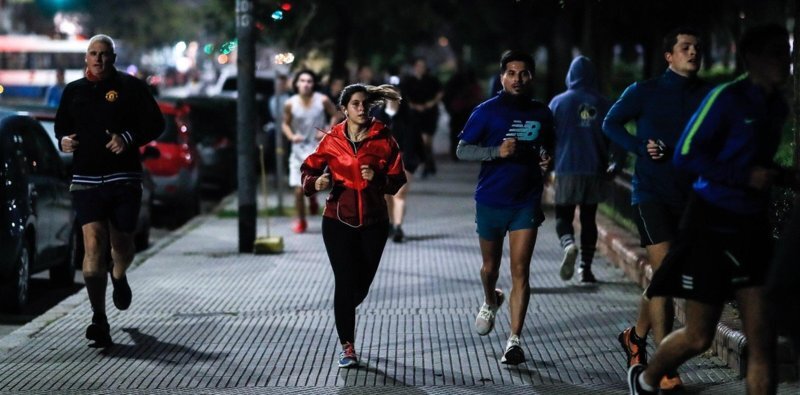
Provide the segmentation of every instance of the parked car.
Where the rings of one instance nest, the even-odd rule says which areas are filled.
[[[199,180],[200,187],[203,192],[223,195],[236,187],[237,178],[237,153],[236,149],[237,131],[237,102],[233,98],[221,96],[212,97],[200,96],[190,96],[181,100],[190,107],[190,142],[195,145],[199,156]],[[269,119],[268,111],[258,110],[257,129],[254,134],[260,132]],[[257,108],[266,108],[266,104],[257,99]],[[254,163],[254,167],[258,168],[258,163]]]
[[[0,225],[4,229],[0,234],[0,291],[3,295],[3,309],[13,311],[23,310],[28,300],[28,285],[31,274],[49,269],[51,281],[60,285],[71,285],[80,260],[76,252],[78,242],[71,197],[69,191],[69,177],[54,147],[41,124],[31,117],[19,115],[14,112],[0,112],[0,177],[3,181],[0,187]]]
[[[59,148],[59,143],[56,138],[54,129],[55,113],[56,109],[44,106],[29,105],[27,106],[5,107],[0,107],[0,114],[14,114],[30,116],[38,121],[44,129],[61,159],[68,176],[72,174],[72,166],[73,154],[62,152]],[[145,167],[143,169],[142,182],[143,188],[139,216],[134,234],[136,248],[138,252],[145,249],[149,246],[149,241],[152,213],[151,209],[155,185],[150,174]],[[79,243],[78,248],[81,257],[82,255],[82,233],[79,237]],[[159,152],[148,151],[148,158],[157,157]]]
[[[153,205],[157,207],[163,207],[174,209],[181,219],[187,219],[199,213],[200,204],[199,191],[199,156],[196,146],[191,140],[191,125],[189,121],[190,107],[180,101],[172,103],[160,100],[158,104],[165,119],[165,129],[159,137],[140,149],[143,155],[147,149],[155,150],[159,153],[158,157],[144,160],[143,165],[151,175],[155,187],[153,193]]]
[[[206,93],[209,96],[221,96],[225,97],[236,98],[238,94],[238,83],[237,70],[235,69],[224,69],[220,74],[216,82],[207,88]],[[275,72],[272,70],[257,70],[255,74],[255,86],[256,100],[263,101],[267,101],[274,93],[274,82]]]

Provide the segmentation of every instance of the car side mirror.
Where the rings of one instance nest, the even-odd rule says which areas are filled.
[[[147,145],[144,149],[141,156],[142,160],[154,159],[158,159],[160,156],[160,151],[155,147]]]

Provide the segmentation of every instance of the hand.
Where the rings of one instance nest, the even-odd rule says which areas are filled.
[[[367,165],[362,165],[360,166],[362,179],[367,180],[365,181],[370,181],[374,178],[375,172]]]
[[[67,136],[62,137],[61,141],[61,145],[62,151],[66,153],[70,153],[74,152],[77,148],[80,142],[76,138],[76,134],[72,134]]]
[[[539,164],[542,171],[545,172],[549,169],[550,164],[552,161],[552,157],[548,154],[546,152],[542,152],[540,155],[540,160]]]
[[[662,160],[665,156],[666,145],[663,144],[663,142],[658,142],[648,138],[648,142],[646,147],[648,153],[653,160]]]
[[[778,175],[778,171],[774,169],[770,169],[759,166],[756,166],[751,170],[748,182],[748,186],[758,190],[763,190],[769,188],[773,184],[775,180]]]
[[[111,133],[106,129],[106,134],[111,136],[111,140],[104,146],[113,152],[113,153],[118,154],[122,153],[126,149],[126,145],[124,139],[120,135],[115,133]]]
[[[508,138],[504,139],[499,149],[499,154],[500,158],[506,158],[513,155],[515,151],[516,139],[514,138]]]
[[[315,180],[315,188],[318,192],[319,191],[326,189],[330,186],[330,174],[328,173],[323,173],[322,175]]]
[[[301,143],[305,141],[305,137],[298,134],[294,134],[292,138],[292,142],[295,143]]]

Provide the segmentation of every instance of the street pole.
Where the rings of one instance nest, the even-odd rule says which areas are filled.
[[[236,0],[236,19],[238,45],[237,68],[237,91],[237,180],[239,249],[239,253],[252,253],[256,234],[256,219],[257,215],[255,177],[255,127],[256,123],[255,102],[255,50],[253,25],[254,17],[254,5],[252,0]]]
[[[277,205],[277,215],[279,216],[283,215],[284,209],[283,203],[284,183],[284,159],[285,155],[284,144],[284,138],[281,125],[278,125],[275,134],[275,155],[276,167],[275,165],[276,179]],[[283,111],[283,109],[279,109],[278,111]]]

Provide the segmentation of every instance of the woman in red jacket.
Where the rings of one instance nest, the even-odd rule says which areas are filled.
[[[323,238],[335,277],[334,312],[337,330],[342,347],[338,363],[339,368],[358,366],[358,359],[354,348],[355,314],[356,308],[365,298],[378,267],[388,234],[388,214],[384,194],[394,194],[407,181],[398,146],[389,129],[382,123],[368,116],[370,108],[379,105],[386,100],[400,100],[400,96],[391,85],[374,86],[355,84],[346,87],[341,93],[339,104],[346,118],[344,122],[336,125],[320,142],[315,152],[308,156],[301,167],[303,188],[307,196],[332,187],[326,202],[322,223]]]

